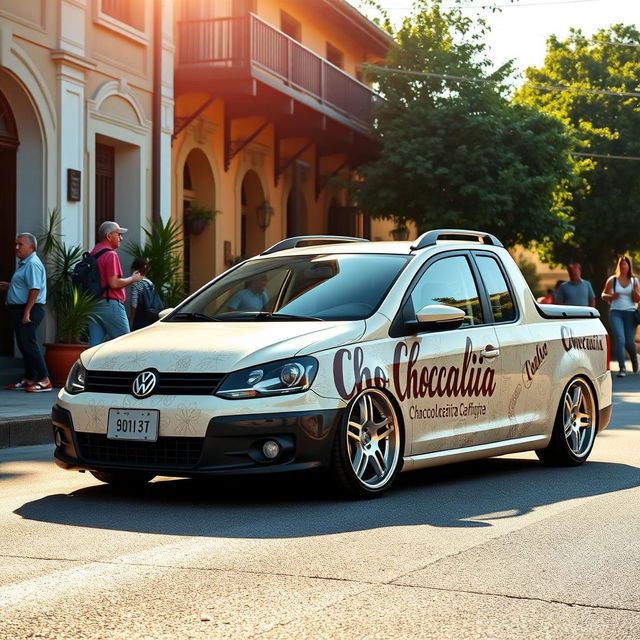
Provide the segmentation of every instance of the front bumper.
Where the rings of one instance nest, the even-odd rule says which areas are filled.
[[[210,475],[233,475],[282,472],[328,466],[335,432],[344,409],[319,410],[266,414],[223,416],[211,418],[204,436],[190,437],[160,436],[156,442],[110,440],[103,434],[77,431],[74,426],[71,412],[56,404],[51,411],[56,446],[54,456],[57,465],[66,470],[142,470],[158,475],[177,477],[192,477]],[[267,440],[275,440],[280,446],[280,454],[273,460],[266,459],[262,452],[262,445]]]

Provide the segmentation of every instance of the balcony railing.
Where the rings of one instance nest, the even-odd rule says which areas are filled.
[[[376,97],[369,88],[305,47],[284,33],[274,28],[253,14],[240,17],[181,21],[178,26],[178,67],[196,66],[203,69],[237,71],[255,69],[265,72],[285,85],[310,97],[318,103],[334,110],[366,127],[371,121],[373,104]]]

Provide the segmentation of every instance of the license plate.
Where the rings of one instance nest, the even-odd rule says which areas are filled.
[[[117,409],[111,408],[108,415],[107,438],[110,439],[133,440],[142,441],[157,441],[158,437],[159,414],[159,410]]]

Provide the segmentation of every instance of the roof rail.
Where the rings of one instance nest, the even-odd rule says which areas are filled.
[[[439,229],[426,232],[417,238],[411,246],[411,250],[419,250],[436,244],[438,240],[448,240],[473,241],[494,246],[503,247],[503,245],[494,235],[484,232],[471,230],[455,229]]]
[[[307,246],[311,246],[329,244],[363,242],[370,242],[367,239],[355,237],[314,235],[312,236],[298,236],[284,239],[262,252],[260,255],[267,255],[288,249]]]

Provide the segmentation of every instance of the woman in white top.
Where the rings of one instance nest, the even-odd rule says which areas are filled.
[[[601,298],[610,304],[610,326],[615,340],[614,353],[619,365],[618,377],[626,376],[624,348],[629,354],[634,374],[638,371],[638,359],[635,341],[636,325],[635,312],[640,295],[640,288],[637,278],[633,276],[630,258],[622,256],[618,259],[615,274],[607,279]]]

